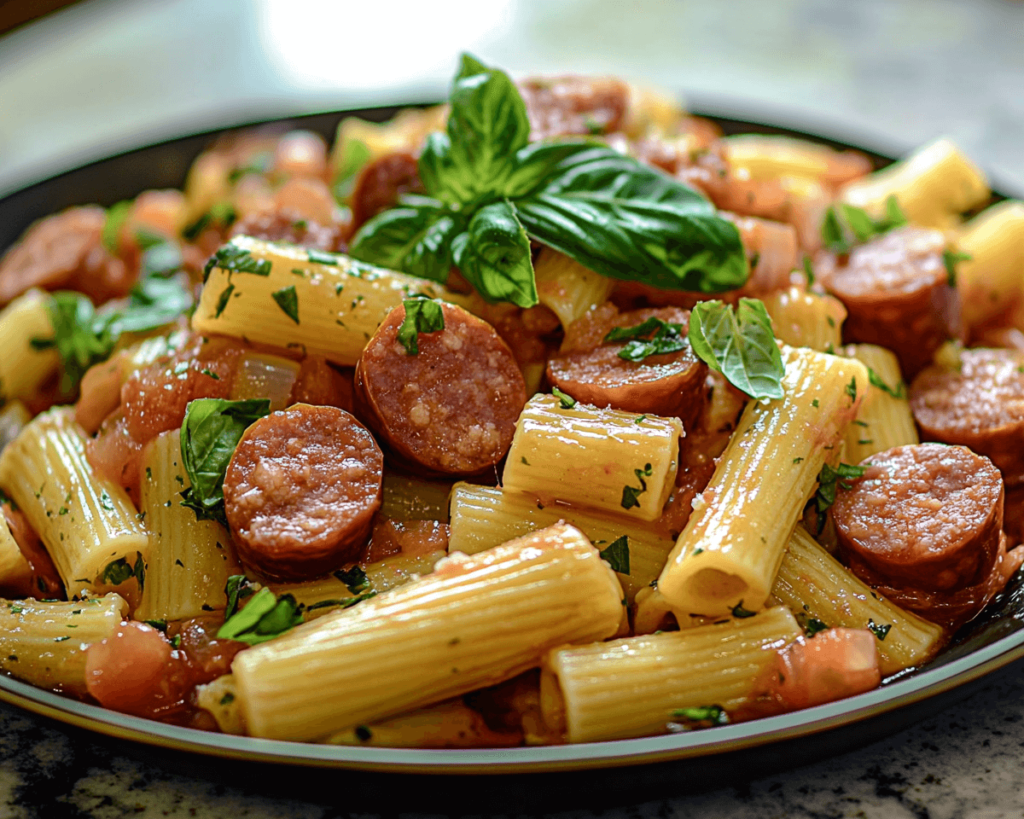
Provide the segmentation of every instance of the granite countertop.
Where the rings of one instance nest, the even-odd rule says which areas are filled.
[[[306,0],[171,0],[149,4],[89,0],[0,40],[0,196],[50,172],[157,139],[246,119],[440,97],[463,47],[511,70],[607,72],[646,78],[741,115],[766,111],[838,133],[867,133],[911,145],[945,132],[953,136],[981,166],[1019,191],[1024,183],[1024,3],[1007,0],[773,0],[730,0],[716,3],[676,0],[533,0],[438,0],[431,4],[319,4]],[[599,788],[581,797],[564,816],[621,819],[748,817],[910,817],[982,819],[1024,815],[1024,790],[1019,783],[1024,751],[1024,662],[982,679],[967,698],[909,729],[858,750],[748,782],[743,770],[695,789],[682,784],[667,800],[612,806]],[[271,777],[197,757],[182,757],[88,734],[0,703],[0,819],[146,816],[280,819],[383,815],[345,790],[359,776],[274,769]],[[386,32],[387,37],[345,38],[351,30]]]

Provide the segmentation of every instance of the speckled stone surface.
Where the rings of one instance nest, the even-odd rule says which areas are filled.
[[[382,20],[390,26],[384,45],[346,42],[346,26],[310,25],[327,12],[309,3],[180,0],[147,4],[94,0],[0,43],[0,192],[55,168],[182,131],[182,121],[200,127],[258,116],[436,96],[442,92],[459,49],[466,47],[510,69],[600,71],[645,77],[703,99],[736,99],[738,111],[779,109],[800,119],[845,124],[913,145],[945,131],[953,135],[981,165],[1024,187],[1024,3],[1007,0],[805,0],[689,2],[678,0],[591,0],[338,4],[336,15],[373,32]],[[668,786],[668,798],[648,802],[640,791],[626,807],[613,806],[599,785],[569,800],[572,810],[548,815],[618,819],[823,819],[835,817],[977,819],[1024,816],[1024,663],[981,680],[969,697],[911,728],[869,746],[802,767],[775,760],[782,773],[749,781],[742,769],[701,789]],[[382,815],[371,799],[354,805],[345,778],[328,772],[310,777],[285,769],[253,771],[199,758],[171,763],[158,752],[86,734],[0,704],[0,819],[113,819],[124,816],[295,819]],[[378,780],[375,788],[410,790],[402,817],[441,816],[438,806],[418,807],[414,784]],[[370,49],[380,49],[381,60],[367,62]]]

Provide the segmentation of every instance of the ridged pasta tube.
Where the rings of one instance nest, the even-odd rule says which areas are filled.
[[[840,300],[828,295],[820,295],[794,287],[787,290],[773,292],[764,296],[762,300],[771,319],[776,338],[794,347],[805,347],[821,352],[833,352],[841,345],[841,327],[848,313]]]
[[[678,441],[683,432],[679,419],[637,414],[579,404],[566,409],[554,395],[541,394],[531,398],[522,411],[504,469],[503,484],[507,490],[526,492],[546,502],[555,499],[651,522],[659,517],[674,484],[678,466]]]
[[[128,605],[122,597],[112,593],[99,598],[68,602],[40,602],[31,599],[25,600],[0,601],[0,669],[23,681],[42,687],[80,696],[86,693],[85,673],[86,647],[112,636],[128,612]]]
[[[0,350],[4,351],[0,359],[0,397],[7,399],[31,397],[52,374],[56,372],[61,359],[56,349],[35,349],[31,343],[33,339],[51,339],[54,332],[47,305],[49,297],[40,290],[32,289],[10,302],[0,313]]]
[[[569,257],[546,246],[541,251],[534,266],[539,302],[550,309],[558,316],[563,328],[575,321],[590,310],[606,301],[614,287],[614,280],[591,271]]]
[[[894,447],[919,443],[919,437],[907,397],[907,392],[897,357],[889,350],[875,345],[857,344],[842,348],[841,353],[861,361],[875,377],[884,387],[871,383],[867,386],[855,420],[846,430],[844,460],[851,464],[857,464],[870,456]]]
[[[388,312],[414,294],[459,303],[464,299],[433,282],[361,263],[339,254],[327,254],[242,236],[231,241],[235,254],[248,254],[249,266],[258,268],[259,273],[234,272],[215,266],[210,272],[191,323],[195,332],[203,334],[220,334],[317,355],[344,366],[354,366],[362,350]]]
[[[884,214],[886,200],[893,195],[910,222],[917,225],[942,229],[954,226],[961,213],[984,202],[990,195],[988,183],[984,175],[949,138],[940,138],[921,147],[896,164],[846,184],[841,191],[841,200],[866,210],[878,218]]]
[[[551,650],[545,659],[541,679],[541,708],[548,727],[572,742],[592,742],[664,733],[675,709],[718,706],[728,711],[743,705],[754,693],[759,680],[775,662],[776,652],[803,633],[788,608],[777,606],[749,618],[671,632],[626,638],[600,644]]]
[[[694,501],[694,510],[658,580],[658,590],[676,612],[712,616],[728,615],[737,605],[754,612],[764,606],[797,519],[814,490],[822,467],[840,444],[868,383],[867,370],[860,362],[798,348],[782,348],[786,371],[782,384],[784,398],[749,402],[705,492]]]
[[[819,621],[819,626],[856,628],[869,628],[876,634],[880,669],[883,676],[923,663],[936,653],[944,641],[944,633],[942,628],[898,607],[874,592],[816,542],[799,524],[795,529],[772,590],[772,596],[806,622],[812,618]]]
[[[215,521],[197,521],[194,511],[181,506],[181,492],[192,485],[181,463],[180,430],[173,430],[158,436],[144,449],[142,463],[147,478],[142,482],[140,504],[152,541],[143,594],[134,616],[138,619],[180,620],[198,616],[207,611],[224,609],[226,605],[225,588],[228,577],[241,571],[227,532]]]
[[[96,593],[111,589],[113,576],[102,577],[109,566],[120,561],[131,567],[148,558],[150,540],[126,491],[115,483],[96,474],[85,456],[85,435],[73,419],[73,409],[65,407],[51,410],[36,417],[0,455],[0,485],[15,501],[43,542],[59,573],[69,594]]]
[[[474,554],[562,520],[579,528],[600,551],[625,538],[630,574],[619,573],[618,578],[628,599],[631,603],[637,593],[658,576],[675,542],[656,526],[619,516],[601,514],[590,509],[560,504],[542,505],[525,493],[459,482],[452,488],[449,550]]]
[[[16,589],[22,586],[31,579],[32,569],[11,533],[4,515],[0,512],[0,588],[7,589]]]
[[[448,555],[445,551],[437,551],[416,555],[399,554],[363,566],[368,582],[367,590],[381,593],[413,581],[424,575],[431,573],[438,562]],[[346,601],[352,600],[356,595],[342,580],[332,574],[304,582],[286,584],[270,583],[269,587],[276,595],[291,594],[297,602],[306,606],[305,618],[309,620],[326,615]]]
[[[385,473],[383,480],[383,500],[381,512],[386,517],[401,521],[414,520],[435,520],[443,522],[448,521],[448,503],[451,486],[448,482],[428,480],[389,472]]]
[[[441,563],[430,576],[300,626],[281,637],[238,653],[231,668],[249,731],[253,736],[311,741],[358,724],[365,724],[500,682],[538,665],[546,652],[559,645],[603,640],[616,632],[624,615],[621,587],[588,540],[578,530],[562,524],[473,556],[454,555]]]
[[[1021,295],[1024,284],[1024,201],[1006,201],[988,208],[963,226],[956,241],[957,250],[971,258],[956,263],[957,285],[960,294],[964,323],[970,328],[978,327],[1001,313]]]

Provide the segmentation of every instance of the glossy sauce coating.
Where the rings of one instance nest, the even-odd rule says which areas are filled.
[[[290,580],[307,579],[330,571],[358,557],[382,500],[383,455],[370,433],[350,414],[337,408],[299,404],[256,421],[243,435],[228,466],[223,485],[226,513],[240,559],[269,577]]]
[[[501,460],[511,444],[517,420],[526,400],[525,384],[513,354],[491,326],[459,307],[443,304],[444,330],[418,334],[418,354],[411,356],[396,337],[406,315],[403,305],[392,310],[365,348],[356,368],[355,389],[357,408],[391,451],[431,472],[456,475],[472,475],[491,468]]]
[[[951,447],[938,444],[924,444],[893,448],[865,460],[866,473],[847,490],[840,489],[832,512],[840,545],[852,570],[867,582],[881,578],[891,585],[946,593],[974,585],[988,576],[996,562],[1000,544],[1004,500],[1002,478],[989,460],[963,447]]]
[[[1024,480],[1024,351],[1004,349],[967,349],[959,354],[960,370],[953,370],[934,365],[921,372],[910,388],[909,398],[914,417],[925,438],[965,446],[990,458],[1001,471],[1008,487],[1020,485]]]

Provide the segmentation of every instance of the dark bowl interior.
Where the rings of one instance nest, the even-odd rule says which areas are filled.
[[[868,694],[791,715],[684,735],[585,745],[472,752],[342,748],[242,739],[172,728],[67,700],[0,676],[0,697],[61,723],[90,757],[100,760],[126,753],[155,767],[281,798],[303,798],[352,810],[431,809],[447,813],[554,809],[585,804],[607,806],[715,788],[810,762],[872,742],[935,713],[971,692],[980,678],[1024,656],[1024,580],[1018,575],[982,616],[963,628],[940,656],[922,668],[907,671]],[[0,199],[0,250],[12,244],[34,220],[73,205],[96,203],[107,206],[150,188],[181,187],[191,162],[218,132],[206,132],[145,147],[71,170]],[[810,138],[838,148],[865,147],[800,129],[713,116],[727,134],[753,132]],[[391,117],[397,108],[377,108],[292,118],[277,122],[318,132],[330,140],[341,117],[354,113],[377,122]],[[866,150],[879,168],[892,161],[892,155]],[[475,774],[455,780],[439,774]],[[126,750],[125,739],[138,741]]]

